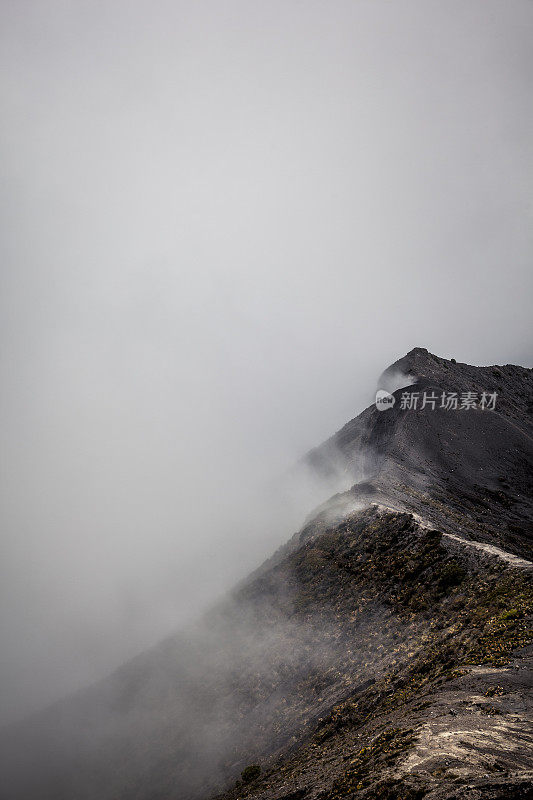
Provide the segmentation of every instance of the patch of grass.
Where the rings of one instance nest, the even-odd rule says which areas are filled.
[[[500,666],[507,664],[513,650],[526,645],[531,641],[533,634],[526,618],[533,613],[533,587],[527,575],[508,575],[479,597],[478,608],[473,616],[473,623],[482,631],[477,643],[473,645],[467,655],[470,660],[479,663]],[[510,610],[498,613],[502,606],[512,606]]]
[[[488,697],[501,696],[507,693],[505,689],[502,686],[498,685],[489,688],[484,694],[484,696]]]
[[[500,620],[502,621],[518,619],[520,616],[520,612],[516,609],[512,609],[502,613],[500,616]]]

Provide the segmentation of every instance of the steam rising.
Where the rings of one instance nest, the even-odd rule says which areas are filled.
[[[416,376],[410,374],[406,374],[400,370],[391,370],[381,377],[379,383],[379,388],[383,389],[391,394],[400,389],[413,385],[416,381]]]
[[[15,798],[37,797],[46,800],[64,796],[64,785],[71,764],[77,764],[74,788],[105,800],[114,796],[114,786],[123,793],[126,776],[116,771],[123,754],[138,752],[139,771],[132,771],[130,791],[134,793],[150,785],[152,773],[158,786],[167,774],[170,792],[184,800],[208,796],[232,783],[246,765],[246,759],[262,760],[302,736],[302,721],[314,724],[318,712],[340,696],[339,676],[346,671],[344,692],[353,692],[353,676],[359,669],[366,680],[383,670],[390,661],[403,623],[392,619],[392,611],[373,601],[354,627],[349,614],[339,621],[335,608],[323,604],[319,610],[300,615],[302,600],[309,589],[295,580],[290,571],[273,569],[248,581],[200,621],[129,663],[104,682],[59,705],[21,729],[20,738],[16,727],[2,743],[2,771],[4,785]],[[302,556],[311,563],[317,556],[312,547]]]

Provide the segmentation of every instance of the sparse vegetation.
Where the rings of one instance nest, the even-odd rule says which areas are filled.
[[[241,776],[243,783],[249,783],[255,780],[259,777],[261,773],[261,766],[257,764],[253,764],[248,766],[242,771]]]
[[[369,776],[371,771],[378,769],[380,764],[389,766],[404,752],[412,746],[415,738],[413,729],[390,728],[378,735],[368,746],[362,747],[351,761],[351,765],[342,777],[333,784],[331,794],[331,800],[343,797],[355,790],[361,790],[370,784],[371,780]]]

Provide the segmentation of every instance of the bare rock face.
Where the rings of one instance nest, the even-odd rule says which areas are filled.
[[[533,599],[530,532],[533,448],[531,419],[532,371],[513,366],[483,368],[454,363],[417,348],[387,369],[379,386],[393,394],[395,403],[385,411],[370,407],[305,458],[303,466],[329,478],[338,474],[352,486],[322,505],[284,547],[203,620],[132,661],[108,679],[3,734],[2,767],[5,800],[145,800],[168,799],[330,800],[351,797],[372,800],[497,800],[533,797],[533,754],[531,727],[533,660],[530,627]],[[495,408],[441,408],[441,398],[452,393],[497,394]],[[402,394],[419,393],[418,408],[408,408]],[[422,407],[424,393],[438,399]]]

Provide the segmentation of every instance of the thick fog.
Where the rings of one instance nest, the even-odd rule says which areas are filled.
[[[379,372],[414,346],[471,363],[531,363],[530,350],[533,3],[514,0],[352,0],[346,2],[227,0],[220,2],[4,0],[1,57],[2,108],[1,417],[0,421],[2,530],[0,574],[0,715],[7,722],[96,679],[196,615],[289,537],[303,509],[281,501],[273,487],[300,456],[370,404]]]

